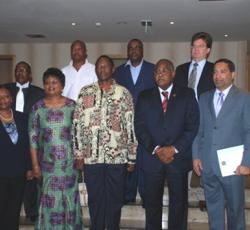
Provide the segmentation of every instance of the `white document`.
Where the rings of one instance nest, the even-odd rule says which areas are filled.
[[[222,176],[224,177],[226,176],[235,175],[236,168],[241,164],[243,155],[244,147],[243,145],[238,145],[240,146],[236,146],[228,148],[217,150],[218,160],[219,158],[219,164]]]

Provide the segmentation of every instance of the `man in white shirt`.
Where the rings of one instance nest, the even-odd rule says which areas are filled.
[[[79,40],[77,40],[72,43],[71,48],[71,60],[68,66],[64,67],[62,70],[65,76],[65,86],[63,92],[64,96],[76,101],[78,97],[80,91],[82,87],[93,83],[97,81],[97,77],[95,73],[95,66],[87,61],[87,51],[86,46],[84,42]]]

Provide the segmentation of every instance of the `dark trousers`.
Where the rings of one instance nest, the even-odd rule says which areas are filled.
[[[24,194],[23,200],[26,217],[32,217],[34,218],[38,216],[38,187],[37,182],[34,178],[33,180],[27,180],[25,185]]]
[[[136,199],[137,191],[137,187],[142,200],[144,200],[145,187],[144,182],[143,160],[143,153],[141,148],[140,145],[139,145],[137,149],[137,154],[135,170],[132,172],[130,172],[127,174],[125,191],[125,202],[128,201],[132,201]]]
[[[188,199],[188,173],[171,173],[167,172],[167,169],[163,166],[161,170],[156,172],[152,172],[146,171],[145,180],[145,198],[146,220],[146,230],[162,230],[162,206],[163,208],[162,200],[163,196],[165,179],[167,179],[167,183],[169,194],[169,199],[168,222],[168,230],[187,230],[187,221]]]
[[[126,174],[126,165],[124,164],[115,165],[109,164],[95,164],[91,165],[84,165],[84,176],[88,194],[88,202],[90,215],[91,225],[91,230],[101,230],[105,229],[105,227],[109,230],[119,230],[119,226],[121,214],[121,209],[123,204],[124,198],[124,194]]]
[[[25,181],[25,177],[23,176],[24,177],[10,178],[0,178],[0,229],[7,230],[18,230],[19,228],[19,220],[20,214],[23,195]]]

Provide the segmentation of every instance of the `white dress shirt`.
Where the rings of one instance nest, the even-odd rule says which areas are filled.
[[[86,58],[85,64],[81,66],[81,68],[77,71],[73,65],[73,62],[71,61],[68,66],[64,67],[62,71],[65,75],[65,86],[63,91],[63,95],[75,101],[76,101],[80,92],[81,88],[87,85],[89,85],[97,81],[97,77],[95,71],[95,67],[94,65],[89,63]]]
[[[25,103],[24,99],[24,95],[23,90],[24,88],[28,88],[30,83],[28,82],[22,85],[18,82],[16,82],[16,86],[20,89],[19,90],[16,96],[16,111],[23,112],[24,110],[24,103]]]
[[[141,61],[139,65],[135,67],[135,65],[134,67],[129,59],[126,64],[125,65],[125,66],[129,65],[130,66],[130,70],[132,78],[134,85],[135,85],[139,76],[143,62],[143,60]]]

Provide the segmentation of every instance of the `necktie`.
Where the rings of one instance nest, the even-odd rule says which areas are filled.
[[[215,109],[216,117],[217,117],[220,111],[224,101],[224,95],[221,91],[218,95],[218,99],[217,100]]]
[[[162,94],[164,97],[164,98],[162,102],[162,106],[164,114],[167,110],[168,98],[168,92],[167,91],[163,91]]]
[[[24,96],[23,92],[22,87],[19,87],[19,90],[16,97],[16,111],[23,112],[24,106]]]
[[[195,87],[196,77],[197,73],[197,69],[198,63],[194,63],[193,66],[193,68],[189,77],[188,82],[188,87],[194,89]]]

